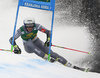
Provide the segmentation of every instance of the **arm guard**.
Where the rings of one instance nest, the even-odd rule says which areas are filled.
[[[12,46],[12,36],[9,40],[9,41]],[[14,47],[16,44],[15,39],[14,41]]]
[[[20,35],[21,37],[21,32],[19,28],[15,34],[14,41],[14,45],[16,45],[15,39],[16,40]],[[12,44],[12,40],[13,38],[12,36],[9,40],[10,44]]]
[[[50,39],[50,34],[51,34],[50,30],[46,29],[46,28],[39,24],[36,24],[37,29],[42,32],[46,34],[47,36],[47,41],[48,39],[49,37]]]

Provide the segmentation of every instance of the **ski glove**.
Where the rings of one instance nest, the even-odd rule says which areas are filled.
[[[17,46],[19,45],[15,45],[14,48],[14,53],[17,54],[21,54],[21,49]]]
[[[48,47],[50,43],[50,37],[48,37],[45,43],[45,47],[46,45]]]

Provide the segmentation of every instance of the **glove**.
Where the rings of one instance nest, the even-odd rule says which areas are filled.
[[[14,53],[17,54],[21,54],[21,49],[17,46],[19,45],[15,45],[14,48]]]
[[[45,47],[46,45],[48,47],[50,43],[50,37],[48,37],[45,43]]]
[[[50,60],[51,63],[53,63],[57,60],[51,57]]]

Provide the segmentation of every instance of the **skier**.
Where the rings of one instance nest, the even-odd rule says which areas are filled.
[[[35,23],[35,19],[30,17],[26,18],[25,18],[23,22],[25,24],[19,28],[15,34],[14,39],[14,53],[17,54],[21,54],[21,50],[18,45],[17,45],[15,40],[21,36],[22,40],[23,40],[23,44],[26,52],[30,53],[34,53],[46,60],[48,59],[48,55],[49,47],[48,48],[50,41],[50,30],[46,29],[46,28],[39,24]],[[64,58],[51,50],[51,57],[50,62],[52,62],[57,61],[61,63],[65,66],[72,67],[72,68],[76,68],[78,67],[74,66],[70,63]],[[38,38],[37,35],[38,31],[40,31],[46,34],[47,36],[46,42],[45,43]],[[12,43],[12,37],[9,39],[10,43]]]

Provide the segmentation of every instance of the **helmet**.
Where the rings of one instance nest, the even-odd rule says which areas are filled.
[[[34,26],[35,20],[35,19],[31,17],[28,17],[24,19],[23,22],[25,26],[26,27],[30,27]]]
[[[35,19],[31,17],[26,17],[28,18],[25,18],[23,22],[24,24],[28,24],[35,23]]]

